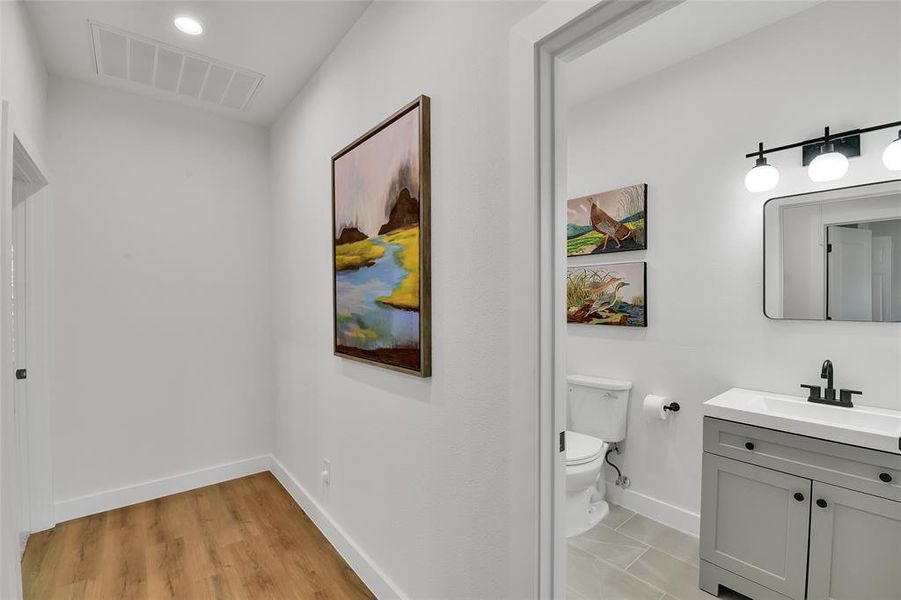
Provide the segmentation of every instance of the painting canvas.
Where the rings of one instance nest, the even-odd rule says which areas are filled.
[[[421,96],[335,155],[332,160],[334,304],[334,348],[337,355],[425,377],[430,375],[429,168],[429,98]]]
[[[646,214],[647,184],[640,184],[569,200],[567,204],[567,256],[575,256],[647,249],[647,221]]]
[[[646,296],[646,262],[631,262],[618,264],[574,266],[567,269],[567,322],[572,323],[641,327],[647,327]]]

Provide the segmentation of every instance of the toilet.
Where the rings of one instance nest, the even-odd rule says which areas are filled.
[[[594,527],[610,510],[605,498],[606,486],[602,472],[606,453],[612,443],[622,441],[625,437],[628,402],[632,386],[632,382],[582,375],[568,375],[567,380],[567,430],[565,434],[566,464],[566,537],[574,537]]]

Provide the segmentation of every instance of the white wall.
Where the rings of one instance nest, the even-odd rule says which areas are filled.
[[[3,97],[10,103],[16,134],[29,152],[40,164],[44,155],[46,106],[47,98],[47,75],[37,38],[24,2],[20,0],[5,0],[0,3],[2,14],[2,29],[0,35],[2,42],[2,81]]]
[[[50,85],[48,157],[56,175],[50,189],[55,211],[55,391],[54,481],[57,506],[71,499],[272,452],[272,436],[268,147],[266,130],[171,104],[52,77]]]
[[[762,204],[768,198],[835,186],[811,183],[800,163],[800,152],[784,152],[771,157],[782,173],[782,182],[771,194],[753,195],[743,188],[743,176],[753,163],[743,157],[760,140],[771,146],[819,135],[826,123],[836,130],[896,120],[901,102],[901,62],[898,3],[823,4],[572,110],[568,125],[568,194],[573,197],[641,182],[649,183],[649,250],[605,256],[604,262],[647,260],[649,328],[642,330],[569,325],[568,363],[570,371],[628,379],[635,383],[623,464],[633,485],[624,502],[643,500],[640,494],[697,514],[700,500],[702,401],[734,386],[800,395],[799,383],[817,383],[820,364],[827,357],[835,362],[837,386],[864,390],[863,403],[901,410],[901,330],[897,324],[767,321],[762,312]],[[843,186],[893,178],[881,165],[881,150],[897,134],[894,130],[863,136],[863,157],[853,159]],[[640,411],[640,400],[648,393],[668,395],[681,403],[683,410],[667,423],[646,421]],[[600,259],[570,259],[570,264],[583,264]],[[822,42],[841,38],[840,45]]]
[[[535,520],[513,520],[520,506],[534,507],[536,489],[516,484],[510,457],[531,444],[509,426],[518,401],[509,394],[508,276],[505,266],[515,246],[508,233],[507,104],[508,39],[510,27],[535,6],[521,3],[378,3],[371,6],[272,130],[275,366],[276,370],[276,457],[401,592],[413,598],[522,598],[534,593]],[[433,378],[423,380],[332,356],[330,155],[421,93],[432,97],[432,152]],[[332,461],[332,484],[327,495],[319,486],[323,457]]]

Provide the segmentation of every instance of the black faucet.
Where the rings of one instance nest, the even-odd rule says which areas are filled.
[[[800,386],[809,390],[808,401],[816,403],[845,407],[854,407],[851,398],[853,394],[862,394],[861,391],[846,389],[839,390],[839,396],[836,400],[836,391],[833,386],[834,376],[834,369],[831,360],[826,359],[822,365],[820,378],[827,380],[827,386],[822,397],[821,394],[821,387],[817,385],[811,385],[803,384]]]
[[[824,392],[823,398],[827,400],[835,400],[835,390],[833,386],[834,376],[834,369],[831,360],[826,359],[824,362],[821,369],[821,373],[820,377],[827,380],[827,386]]]

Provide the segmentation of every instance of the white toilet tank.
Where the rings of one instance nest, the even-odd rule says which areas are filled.
[[[628,403],[632,386],[632,382],[591,376],[573,374],[567,377],[567,429],[592,436],[606,442],[617,442],[625,440]]]

